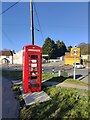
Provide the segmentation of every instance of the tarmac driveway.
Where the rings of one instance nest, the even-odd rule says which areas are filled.
[[[3,78],[2,81],[2,116],[3,120],[5,118],[12,118],[10,119],[18,118],[19,114],[19,102],[16,98],[15,100],[15,96],[13,92],[11,87],[12,85],[11,81],[7,79]]]

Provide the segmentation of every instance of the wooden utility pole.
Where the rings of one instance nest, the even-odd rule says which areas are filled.
[[[31,33],[32,45],[34,45],[34,25],[33,12],[33,4],[32,0],[30,0],[30,16],[31,28]]]

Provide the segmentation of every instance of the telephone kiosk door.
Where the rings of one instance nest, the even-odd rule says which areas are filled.
[[[28,93],[39,92],[41,91],[41,87],[42,73],[42,48],[38,46],[34,45],[30,45],[28,46],[24,46],[23,49],[23,87],[24,93]]]

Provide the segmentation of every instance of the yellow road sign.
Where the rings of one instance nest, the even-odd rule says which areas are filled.
[[[76,57],[80,57],[80,48],[71,48],[71,56]]]

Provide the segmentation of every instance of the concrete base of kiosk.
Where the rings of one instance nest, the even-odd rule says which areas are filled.
[[[22,80],[12,80],[13,85],[19,85],[23,83]]]
[[[35,103],[38,103],[50,100],[51,98],[43,91],[39,92],[29,93],[26,94],[24,93],[22,88],[20,88],[22,95],[22,96],[24,100],[26,105],[31,105]]]

